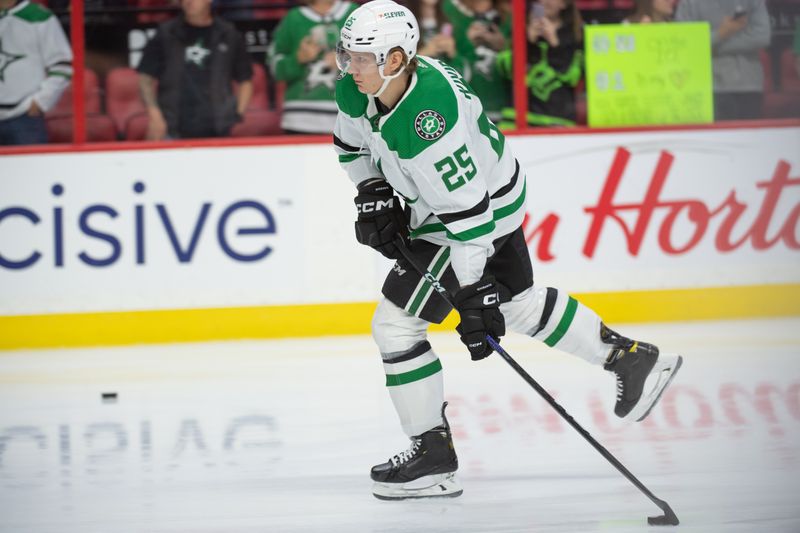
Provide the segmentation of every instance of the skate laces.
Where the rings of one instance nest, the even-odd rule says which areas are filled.
[[[622,379],[620,375],[616,373],[615,372],[616,382],[616,400],[620,400],[624,394],[624,384]]]
[[[410,460],[415,456],[417,451],[420,447],[421,439],[414,438],[409,448],[406,450],[392,457],[390,460],[394,466],[402,465]]]

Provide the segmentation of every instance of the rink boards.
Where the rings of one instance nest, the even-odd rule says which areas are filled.
[[[299,145],[266,145],[10,155],[0,160],[0,348],[366,333],[383,277],[392,264],[354,242],[352,188],[328,142]],[[528,204],[525,228],[537,283],[570,290],[611,322],[800,315],[800,127],[773,127],[514,136],[507,139],[527,175]]]

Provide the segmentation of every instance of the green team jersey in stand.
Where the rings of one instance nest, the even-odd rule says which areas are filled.
[[[287,84],[281,125],[285,129],[313,133],[331,133],[337,112],[334,100],[335,83],[339,69],[323,60],[326,53],[335,51],[341,29],[346,19],[358,6],[349,1],[337,1],[324,17],[308,7],[297,7],[290,10],[277,27],[268,54],[270,68],[274,78]],[[306,64],[299,63],[296,55],[302,40],[309,35],[323,48],[318,59]]]
[[[420,56],[418,69],[412,76],[407,90],[392,110],[385,114],[379,113],[374,97],[359,92],[351,75],[344,75],[337,81],[336,98],[339,112],[334,133],[334,142],[340,163],[355,185],[373,177],[384,177],[404,200],[410,212],[411,236],[450,247],[450,261],[460,284],[465,285],[480,280],[488,256],[493,252],[493,240],[516,229],[521,225],[525,210],[525,179],[508,147],[504,136],[486,116],[481,103],[456,70],[434,59]]]
[[[503,108],[508,106],[509,84],[507,80],[496,71],[496,57],[498,52],[484,45],[475,45],[467,36],[467,31],[472,24],[480,19],[477,15],[458,0],[443,0],[442,7],[443,12],[447,18],[453,25],[453,36],[456,42],[456,52],[463,65],[462,74],[483,103],[485,111],[491,119],[497,121]],[[511,24],[509,18],[499,24],[499,29],[510,44],[511,30]]]

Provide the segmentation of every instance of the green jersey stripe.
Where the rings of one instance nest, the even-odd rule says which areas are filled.
[[[490,220],[490,221],[465,231],[455,234],[454,234],[447,230],[447,235],[451,240],[455,240],[463,242],[478,238],[494,231],[496,227],[495,220]]]
[[[495,223],[501,219],[514,214],[525,202],[527,184],[525,183],[521,192],[515,201],[506,206],[493,210],[493,220],[475,228],[456,234],[451,233],[442,223],[436,223],[424,225],[411,231],[411,237],[415,238],[425,234],[440,232],[446,232],[448,238],[453,240],[464,241],[476,238],[486,234],[488,231],[482,231],[491,224],[490,232],[494,230]]]
[[[527,184],[526,181],[523,185],[523,189],[521,193],[514,202],[506,206],[496,209],[493,214],[495,220],[499,220],[508,216],[509,216],[515,212],[524,204],[526,196],[526,188]]]
[[[386,379],[386,386],[397,386],[406,384],[421,380],[437,373],[442,370],[441,360],[437,359],[436,360],[426,365],[415,370],[399,374],[387,374]]]
[[[358,154],[343,154],[338,156],[339,162],[342,163],[349,163],[354,161],[360,157],[362,157],[362,155]]]
[[[573,319],[577,309],[578,302],[570,296],[565,311],[556,328],[543,342],[552,348],[560,341],[567,331]]]
[[[51,72],[47,72],[47,76],[59,76],[67,79],[71,79],[72,75],[68,73],[59,72],[55,71],[49,71]]]

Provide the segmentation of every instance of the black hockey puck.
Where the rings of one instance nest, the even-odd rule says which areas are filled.
[[[115,403],[117,400],[118,396],[116,392],[103,392],[105,393],[101,393],[101,398],[104,403]]]

